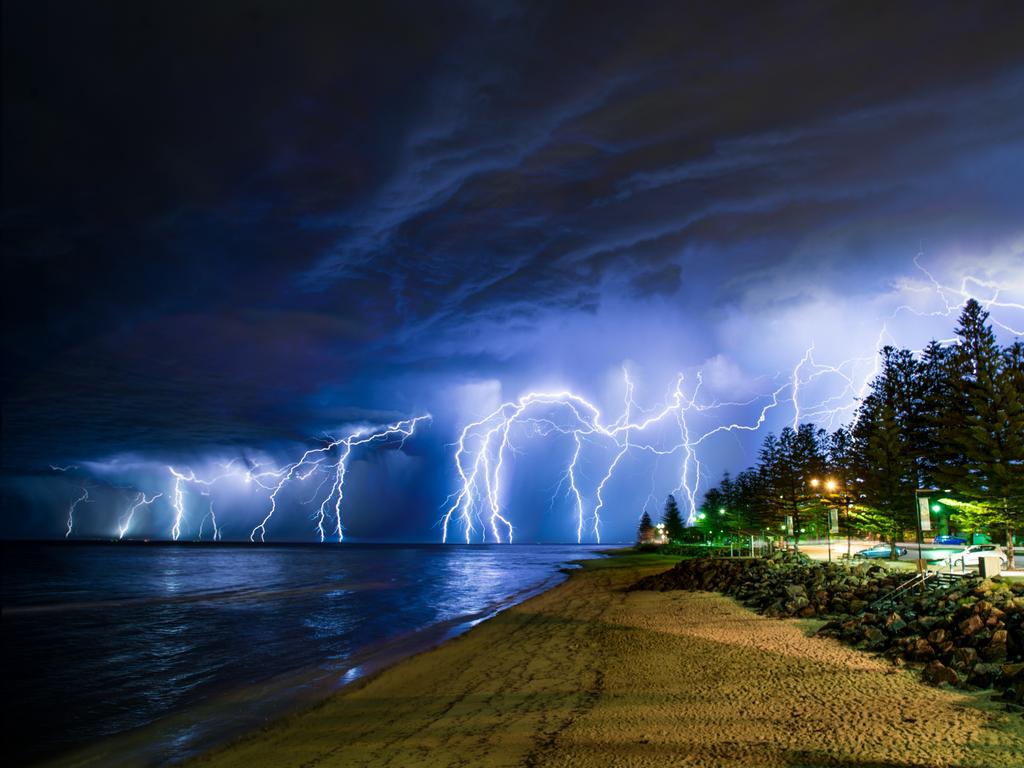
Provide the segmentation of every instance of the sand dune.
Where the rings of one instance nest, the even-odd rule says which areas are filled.
[[[705,593],[625,593],[622,588],[653,568],[638,567],[633,558],[613,558],[574,576],[567,583],[503,613],[453,641],[401,663],[361,685],[199,761],[202,765],[250,767],[260,766],[592,766],[976,766],[1024,766],[1024,720],[987,704],[984,696],[926,687],[910,673],[827,640],[808,637],[800,623],[761,618],[721,596]]]

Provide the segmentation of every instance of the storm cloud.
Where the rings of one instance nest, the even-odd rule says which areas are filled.
[[[408,488],[415,535],[426,539],[452,471],[445,461],[459,424],[490,402],[541,386],[571,386],[611,407],[620,401],[621,365],[631,367],[646,403],[659,403],[676,372],[704,369],[709,396],[734,400],[774,391],[813,346],[813,361],[863,383],[880,340],[914,348],[952,334],[956,307],[970,294],[988,302],[1005,340],[1024,328],[1024,10],[1019,3],[574,3],[174,4],[9,2],[4,4],[2,231],[4,263],[3,467],[10,476],[56,463],[135,453],[164,459],[294,446],[324,431],[429,411],[438,415]],[[709,476],[747,464],[758,435],[710,446],[703,459]],[[838,396],[848,419],[857,391],[844,377],[822,376],[804,390],[809,401]],[[644,479],[619,491],[624,536],[650,490],[650,472],[637,466]],[[773,411],[766,429],[791,422],[793,404]]]

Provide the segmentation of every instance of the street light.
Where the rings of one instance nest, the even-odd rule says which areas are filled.
[[[831,522],[830,518],[827,520],[826,531],[828,558],[828,562],[832,563],[831,536]],[[831,479],[827,479],[825,483],[825,487],[829,492],[835,489],[835,481]],[[821,482],[818,478],[810,478],[809,482],[812,487],[817,489]],[[817,520],[815,519],[816,537],[817,535]],[[819,499],[821,495],[815,494]]]

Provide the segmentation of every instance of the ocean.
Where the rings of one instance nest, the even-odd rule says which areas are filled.
[[[316,699],[399,658],[445,640],[501,609],[560,582],[570,561],[598,555],[593,547],[562,545],[251,545],[26,543],[10,542],[3,545],[2,621],[5,755],[16,764],[27,764],[116,737],[123,764],[161,765],[178,761]]]

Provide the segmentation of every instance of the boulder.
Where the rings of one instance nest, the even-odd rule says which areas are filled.
[[[959,623],[958,628],[962,636],[969,637],[981,630],[984,625],[981,619],[975,614],[973,614]]]
[[[959,647],[954,651],[953,658],[954,665],[961,669],[973,666],[978,661],[978,654],[975,648],[969,647]]]
[[[911,652],[911,659],[917,661],[928,661],[935,655],[935,651],[927,639],[919,638],[914,642]]]
[[[971,670],[968,676],[967,680],[969,684],[982,688],[987,688],[992,687],[996,680],[1000,678],[1002,674],[1002,669],[1000,665],[989,663],[977,663]]]
[[[959,684],[959,676],[955,670],[947,667],[937,660],[933,660],[927,664],[922,673],[922,678],[927,682],[934,685],[946,684],[955,685]]]

